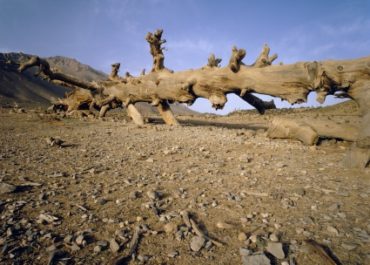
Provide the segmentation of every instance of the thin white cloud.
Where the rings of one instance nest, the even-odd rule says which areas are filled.
[[[370,40],[367,34],[370,30],[370,19],[360,18],[353,18],[355,19],[346,21],[342,25],[313,23],[309,25],[302,25],[294,28],[289,31],[284,33],[280,39],[270,44],[272,49],[280,53],[279,59],[286,63],[292,63],[297,61],[308,60],[335,59],[341,59],[343,54],[351,54],[354,56],[364,56],[368,54],[370,45],[369,44]],[[307,28],[311,28],[308,32]]]
[[[311,54],[315,56],[320,56],[324,54],[332,49],[336,47],[336,44],[332,43],[328,43],[326,44],[320,45],[311,50],[310,53]]]
[[[204,39],[192,40],[187,39],[185,40],[172,40],[165,46],[169,49],[180,49],[188,51],[197,51],[211,53],[214,49],[214,45],[209,41]]]
[[[361,18],[356,18],[355,20],[351,21],[345,21],[344,20],[343,25],[321,25],[320,27],[322,32],[331,36],[338,36],[354,34],[358,33],[363,32],[370,29],[370,21],[369,19]]]
[[[140,10],[140,6],[136,4],[136,1],[130,0],[108,0],[104,1],[98,0],[94,0],[92,8],[93,13],[97,16],[103,16],[108,18],[114,22],[115,24],[119,24],[122,28],[121,33],[136,33],[138,28],[137,18],[136,15]]]

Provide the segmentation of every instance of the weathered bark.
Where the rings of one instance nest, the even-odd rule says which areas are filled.
[[[162,44],[166,43],[166,39],[162,39],[162,35],[163,31],[162,29],[157,29],[154,33],[148,32],[146,36],[146,39],[150,46],[150,52],[153,58],[153,63],[152,72],[157,72],[161,70],[165,69],[164,64],[164,57]]]
[[[333,94],[337,91],[345,91],[351,97],[358,102],[363,112],[367,110],[367,101],[369,97],[367,90],[368,84],[363,82],[370,76],[370,57],[366,57],[355,60],[302,63],[287,65],[274,65],[262,68],[249,67],[241,65],[237,73],[232,72],[229,67],[192,70],[173,73],[165,71],[153,72],[149,74],[135,78],[129,82],[125,83],[118,81],[105,81],[90,83],[80,82],[61,74],[43,70],[50,79],[56,79],[92,90],[99,90],[102,94],[115,97],[123,102],[151,102],[159,100],[166,100],[191,103],[198,97],[208,98],[215,107],[223,107],[227,100],[225,95],[231,93],[241,94],[241,92],[250,93],[254,92],[282,98],[293,104],[305,102],[308,94],[317,90],[320,99],[329,94]],[[47,69],[41,63],[42,69]],[[28,67],[36,64],[28,64]],[[337,67],[343,70],[338,71]]]
[[[212,68],[213,67],[220,67],[219,64],[221,63],[222,59],[220,58],[216,58],[214,54],[213,53],[209,56],[208,61],[208,62],[207,66]]]
[[[21,72],[31,67],[35,66],[39,67],[39,71],[38,74],[42,73],[46,76],[51,80],[57,80],[62,81],[68,84],[94,91],[98,89],[98,87],[92,82],[85,82],[66,75],[61,73],[53,72],[50,67],[49,63],[45,60],[35,56],[36,57],[31,57],[31,59],[26,62],[20,64],[18,71]]]
[[[301,141],[307,145],[312,145],[316,144],[319,138],[336,138],[345,140],[350,141],[356,141],[358,138],[358,128],[347,124],[339,124],[335,122],[326,120],[314,119],[302,118],[295,120],[284,118],[274,118],[268,130],[268,136],[271,138],[296,139]]]
[[[252,66],[255,67],[259,68],[264,67],[271,65],[273,61],[277,59],[278,55],[276,54],[271,55],[273,56],[269,56],[270,50],[269,46],[266,44],[265,44],[262,51],[259,56],[255,62]]]
[[[120,80],[120,76],[119,78],[118,74],[120,67],[120,63],[115,63],[111,65],[112,69],[111,70],[111,74],[110,72],[109,79],[112,80]]]
[[[245,101],[249,104],[256,108],[257,110],[260,114],[264,114],[266,109],[275,109],[276,107],[273,101],[274,100],[266,102],[255,96],[250,93],[249,92],[248,94],[246,89],[245,89],[240,92],[240,94],[236,94],[239,96]],[[240,67],[240,65],[245,65],[241,62],[244,57],[246,53],[244,49],[238,49],[234,46],[232,52],[232,56],[229,62],[229,68],[233,71],[239,71]],[[212,68],[216,67],[219,68],[219,63],[223,60],[219,58],[216,58],[214,54],[211,54],[208,59],[208,63],[206,67],[207,68]]]
[[[165,101],[161,102],[157,107],[157,108],[159,112],[166,124],[171,125],[179,125],[179,124],[170,108],[170,105]]]
[[[132,118],[134,123],[138,125],[144,125],[144,120],[142,116],[135,106],[132,104],[127,104],[126,106],[128,115]]]
[[[317,143],[319,137],[316,131],[311,127],[307,124],[303,122],[277,118],[272,121],[271,125],[268,130],[268,136],[271,138],[281,138],[296,139],[302,142],[307,145],[313,145]]]
[[[370,80],[363,79],[355,82],[348,91],[349,96],[350,96],[357,102],[359,106],[362,119],[361,126],[359,129],[358,139],[353,145],[347,154],[344,163],[349,167],[363,168],[369,166],[370,160]],[[370,59],[363,67],[363,74],[367,75],[367,79],[370,79],[369,75],[370,67]],[[350,82],[350,79],[347,80]]]
[[[150,46],[150,52],[153,58],[153,63],[152,72],[161,72],[172,73],[173,71],[166,69],[164,65],[164,58],[163,49],[161,46],[167,41],[162,38],[163,29],[158,29],[153,33],[148,32],[146,39]],[[161,98],[157,95],[153,95],[151,105],[156,106],[159,113],[162,117],[166,124],[171,125],[179,125],[179,124],[174,115],[166,99]],[[156,81],[157,84],[160,81]]]
[[[246,55],[246,51],[243,49],[238,49],[235,45],[232,49],[232,55],[230,59],[228,67],[230,68],[232,72],[237,73],[240,69],[241,66],[245,64],[242,61],[242,60]]]
[[[255,96],[251,93],[246,93],[242,96],[240,96],[241,98],[254,107],[255,107],[260,114],[264,114],[266,109],[276,109],[276,106],[273,100],[269,101],[264,101],[259,98]]]
[[[39,75],[42,73],[51,81],[70,88],[75,86],[80,87],[73,90],[72,92],[68,93],[64,99],[60,99],[55,105],[65,105],[68,113],[81,109],[81,106],[88,104],[90,112],[95,107],[100,110],[99,117],[104,117],[108,110],[121,105],[122,101],[121,101],[113,95],[104,93],[102,93],[105,87],[96,82],[85,82],[61,73],[56,73],[51,70],[49,63],[45,60],[38,57],[31,57],[28,61],[20,64],[18,71],[22,72],[29,68],[35,66],[39,67]],[[109,78],[109,81],[102,81],[102,82],[125,83],[128,81],[121,78],[118,75],[120,64],[118,63],[112,65],[112,72]],[[140,125],[143,124],[143,118],[135,106],[131,104],[128,114],[134,122]]]

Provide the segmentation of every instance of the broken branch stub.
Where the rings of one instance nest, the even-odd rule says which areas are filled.
[[[266,44],[265,44],[259,56],[256,60],[254,64],[252,64],[252,66],[258,68],[265,67],[271,65],[273,61],[277,59],[278,55],[276,54],[271,55],[273,56],[269,56],[270,50],[269,46]]]
[[[118,74],[120,67],[120,63],[115,63],[111,65],[111,72],[109,76],[109,80],[118,80],[121,78],[118,75]]]
[[[52,71],[49,64],[45,59],[41,59],[40,57],[35,56],[30,58],[27,62],[21,63],[18,69],[19,72],[22,72],[29,68],[34,67],[32,66],[37,66],[39,67],[39,71],[52,80],[57,80],[74,85],[79,87],[84,88],[91,90],[97,90],[100,88],[94,83],[90,82],[86,82],[79,80],[67,75],[61,73],[57,73]]]
[[[220,67],[219,64],[221,63],[222,59],[220,58],[216,58],[214,54],[213,53],[209,55],[211,56],[209,56],[207,66],[211,68],[216,67]]]
[[[232,72],[237,73],[239,70],[241,65],[244,65],[244,63],[242,63],[243,58],[246,56],[246,51],[243,49],[238,49],[235,45],[232,49],[232,54],[229,63],[228,67],[230,68]]]
[[[157,29],[154,33],[148,32],[146,36],[146,39],[150,46],[150,52],[153,58],[153,61],[152,72],[156,72],[165,69],[164,64],[164,57],[162,44],[166,43],[166,39],[162,39],[163,30],[161,29]]]

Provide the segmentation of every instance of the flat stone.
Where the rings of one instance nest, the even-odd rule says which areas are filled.
[[[357,248],[357,245],[352,244],[342,243],[341,246],[342,248],[348,251],[351,251]]]
[[[271,265],[271,261],[265,256],[267,255],[261,254],[254,254],[256,255],[246,256],[242,256],[242,264],[245,265]]]
[[[81,246],[82,245],[83,245],[85,239],[84,235],[80,235],[76,238],[75,242],[76,240],[77,245]]]
[[[248,256],[252,253],[251,250],[250,250],[246,248],[241,248],[240,247],[239,252],[242,257],[244,256]]]
[[[257,241],[257,235],[251,235],[249,238],[251,242],[256,243]]]
[[[134,200],[140,197],[140,192],[138,191],[134,191],[130,193],[129,196],[130,199]]]
[[[194,236],[191,241],[190,246],[191,250],[195,252],[197,252],[201,250],[201,249],[204,245],[206,240],[205,241],[204,237]]]
[[[165,232],[168,233],[172,233],[176,231],[177,229],[177,225],[174,223],[168,223],[163,226],[165,227],[163,227]]]
[[[216,225],[217,228],[222,229],[230,229],[234,227],[233,225],[223,222],[217,222]]]
[[[96,253],[98,253],[102,251],[104,249],[100,246],[98,245],[94,247],[93,251]]]
[[[283,250],[283,246],[282,243],[274,242],[268,242],[266,249],[268,252],[274,256],[279,259],[283,259],[285,258],[285,254]]]
[[[339,235],[339,231],[334,227],[332,226],[328,226],[327,229],[328,232],[337,236]]]
[[[111,239],[109,242],[109,246],[110,248],[113,253],[117,253],[119,251],[120,247],[116,240],[115,239]]]
[[[168,257],[172,258],[176,258],[174,257],[179,256],[179,252],[177,251],[172,251],[174,252],[170,252],[168,255]]]
[[[1,184],[0,182],[0,194],[12,193],[16,191],[17,187],[17,186],[10,184],[2,182]]]
[[[159,197],[157,192],[155,191],[148,191],[147,194],[148,198],[152,200],[155,200],[159,198],[157,197]]]

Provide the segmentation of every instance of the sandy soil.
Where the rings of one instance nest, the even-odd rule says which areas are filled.
[[[248,256],[265,255],[271,260],[271,264],[326,264],[315,258],[315,251],[307,247],[306,239],[311,239],[324,246],[343,264],[370,264],[370,170],[345,169],[341,162],[351,143],[325,139],[319,146],[309,147],[292,140],[272,140],[266,137],[267,123],[274,113],[259,117],[255,112],[239,113],[225,117],[210,116],[180,117],[182,127],[168,127],[153,118],[154,123],[140,127],[133,125],[124,115],[116,114],[104,120],[69,118],[28,110],[24,113],[10,113],[7,108],[0,111],[0,178],[1,182],[0,205],[0,264],[49,264],[111,264],[118,257],[126,255],[135,227],[141,226],[142,230],[136,256],[129,264],[247,264]],[[208,236],[222,243],[221,247],[207,242],[198,242],[193,229],[187,227],[179,212],[187,210],[193,219]],[[266,249],[272,240],[281,243],[285,258],[277,258]],[[51,146],[49,137],[59,138],[64,141],[61,148],[57,145]],[[290,111],[285,114],[296,118],[307,113]]]

